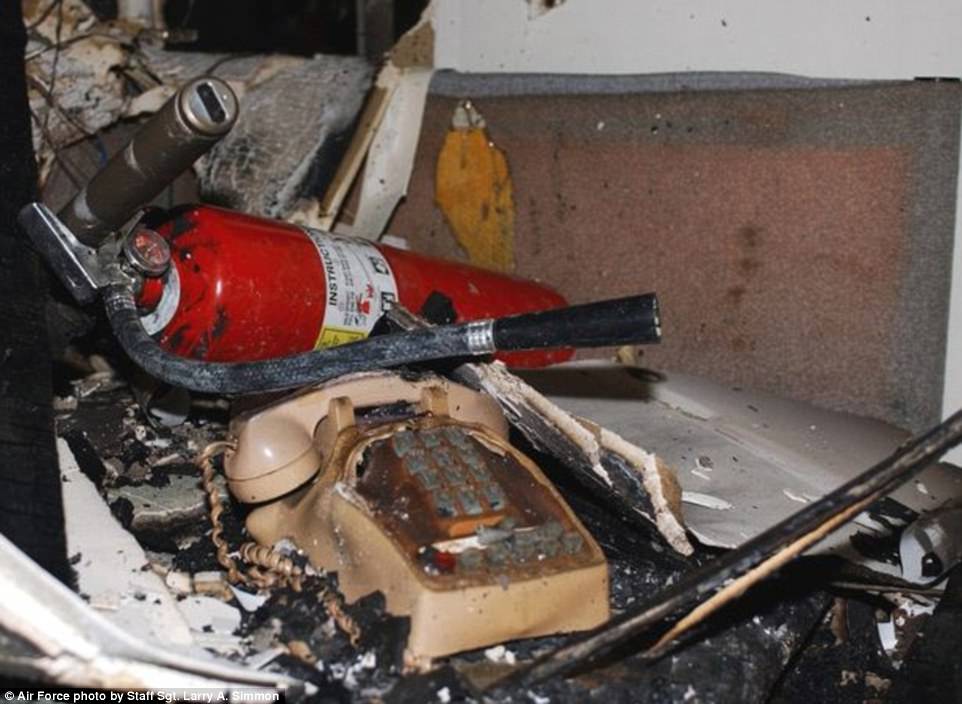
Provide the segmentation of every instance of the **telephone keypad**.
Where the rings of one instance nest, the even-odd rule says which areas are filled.
[[[430,495],[436,513],[440,518],[475,517],[485,514],[503,512],[508,506],[504,492],[490,472],[477,448],[477,443],[464,428],[452,426],[422,431],[408,430],[395,434],[391,440],[394,454],[402,460],[402,465]]]

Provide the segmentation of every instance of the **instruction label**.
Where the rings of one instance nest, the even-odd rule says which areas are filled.
[[[367,337],[377,321],[397,300],[397,285],[388,261],[373,244],[363,240],[338,236],[323,232],[304,228],[319,252],[326,279],[326,309],[322,326],[315,343],[315,349],[336,346]]]

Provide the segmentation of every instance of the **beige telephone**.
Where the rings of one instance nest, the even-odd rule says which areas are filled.
[[[378,590],[385,595],[388,612],[412,619],[406,654],[411,665],[427,663],[431,658],[514,639],[592,628],[608,620],[608,568],[601,550],[536,465],[508,442],[508,426],[495,400],[437,376],[411,381],[395,373],[379,372],[344,377],[235,418],[230,427],[237,448],[224,459],[229,489],[240,501],[262,504],[248,516],[247,527],[258,542],[269,545],[288,537],[320,568],[337,573],[340,587],[349,602]]]

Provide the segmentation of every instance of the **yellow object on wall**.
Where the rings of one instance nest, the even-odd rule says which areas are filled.
[[[459,243],[465,250],[472,264],[509,273],[514,270],[514,228],[515,214],[512,182],[505,153],[492,143],[487,133],[483,118],[468,101],[458,106],[437,161],[435,192],[436,201]]]

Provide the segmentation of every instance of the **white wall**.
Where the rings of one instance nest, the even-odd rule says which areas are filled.
[[[826,78],[912,78],[917,76],[958,75],[962,62],[962,2],[951,0],[724,0],[570,0],[541,16],[530,19],[526,0],[435,0],[436,67],[482,72],[656,73],[686,71],[771,71]]]
[[[959,76],[962,71],[962,3],[957,0],[716,0],[570,0],[539,17],[530,16],[526,0],[434,0],[435,66],[471,72],[654,73],[697,71],[779,72],[817,78],[875,79],[909,79],[920,76]],[[962,216],[957,219],[944,409],[947,415],[962,405]],[[962,465],[962,447],[950,455],[951,460]]]

